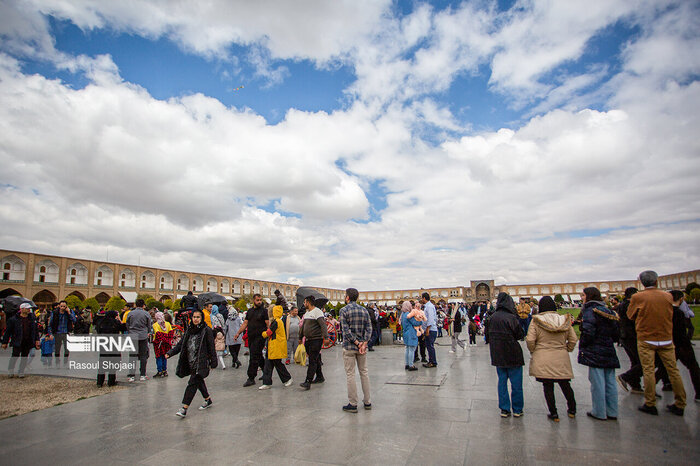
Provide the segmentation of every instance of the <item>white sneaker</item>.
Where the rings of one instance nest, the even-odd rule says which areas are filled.
[[[140,376],[140,380],[139,378],[140,381],[144,381],[148,380],[148,377],[146,376]]]
[[[455,351],[453,350],[449,350],[448,353],[455,353]]]
[[[270,389],[271,387],[271,385],[261,385],[259,388],[259,390],[263,390]]]
[[[291,386],[293,383],[293,379],[290,378],[288,382],[284,383],[284,386],[287,387]]]
[[[128,382],[135,382],[135,377],[128,377]]]

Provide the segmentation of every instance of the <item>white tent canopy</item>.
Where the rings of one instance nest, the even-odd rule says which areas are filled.
[[[137,298],[138,294],[136,292],[132,292],[120,291],[119,293],[122,297],[127,303],[134,303]]]
[[[574,300],[579,301],[581,300],[581,296],[578,294],[569,294],[570,297],[573,303]]]

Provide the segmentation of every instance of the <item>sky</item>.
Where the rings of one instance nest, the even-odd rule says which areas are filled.
[[[0,0],[0,246],[9,249],[328,287],[375,290],[465,285],[471,280],[492,279],[501,284],[630,279],[646,268],[669,274],[700,267],[700,137],[700,2],[664,0],[391,1],[387,0],[207,1]]]

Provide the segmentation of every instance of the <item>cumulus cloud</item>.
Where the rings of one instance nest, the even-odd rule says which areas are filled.
[[[700,86],[697,82],[698,8],[688,3],[628,2],[521,2],[505,13],[470,2],[441,10],[422,4],[405,16],[392,15],[389,2],[281,2],[272,6],[259,2],[210,2],[193,12],[173,2],[0,2],[0,35],[4,40],[0,62],[0,164],[2,247],[101,259],[109,248],[110,260],[325,286],[374,289],[460,285],[476,278],[493,278],[510,283],[629,278],[648,266],[666,272],[695,268],[700,257],[696,231],[700,206],[697,186]],[[337,60],[352,66],[357,79],[345,89],[350,104],[333,112],[288,110],[281,122],[270,124],[252,108],[227,107],[215,98],[197,93],[159,101],[140,85],[123,80],[111,56],[69,56],[55,49],[45,14],[68,20],[86,30],[105,29],[173,40],[186,50],[226,61],[232,44],[246,45],[260,74],[273,83],[284,80],[286,60],[312,60],[320,69]],[[490,87],[512,103],[533,102],[517,125],[478,132],[453,116],[441,95],[462,75],[483,73],[484,66],[490,71]],[[592,36],[621,20],[636,24],[642,32],[622,48],[619,71],[597,65],[581,74],[559,71],[557,67],[580,58]],[[84,74],[90,83],[78,90],[58,80],[22,71],[23,58],[47,60],[59,68]],[[387,205],[372,217],[372,205]],[[590,109],[591,100],[605,104]]]

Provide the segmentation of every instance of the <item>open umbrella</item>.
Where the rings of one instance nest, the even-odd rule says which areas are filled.
[[[0,301],[3,305],[3,309],[5,313],[7,319],[8,319],[18,312],[20,305],[24,303],[28,303],[32,306],[32,310],[36,310],[38,307],[32,300],[18,296],[8,296]]]
[[[297,289],[296,297],[298,309],[302,310],[304,303],[304,299],[308,296],[313,296],[315,299],[315,306],[322,309],[327,304],[329,300],[323,294],[316,290],[310,287],[301,287]]]
[[[228,303],[225,297],[217,293],[213,292],[206,292],[198,295],[197,298],[199,309],[203,309],[205,305],[210,304],[216,305],[220,313],[221,313],[225,320],[228,318],[228,311],[227,307]]]
[[[224,307],[228,304],[225,297],[217,293],[213,292],[206,292],[198,295],[197,298],[198,304],[200,309],[202,309],[208,304],[212,304],[217,305],[220,309],[223,305]]]

